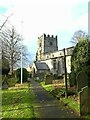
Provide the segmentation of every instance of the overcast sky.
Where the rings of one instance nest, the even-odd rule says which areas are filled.
[[[15,26],[16,30],[21,34],[23,30],[23,39],[24,37],[23,44],[25,44],[27,46],[32,58],[30,59],[33,60],[34,60],[36,51],[37,49],[37,38],[43,34],[43,33],[52,35],[56,36],[57,34],[58,38],[58,48],[61,49],[65,47],[68,47],[72,46],[70,42],[71,39],[75,31],[79,30],[80,29],[84,31],[88,32],[88,4],[89,0],[0,0],[0,16],[4,15],[8,16],[13,13],[13,14],[9,19],[10,23]],[[23,24],[22,26],[22,22],[23,20]],[[2,18],[5,19],[5,17]]]

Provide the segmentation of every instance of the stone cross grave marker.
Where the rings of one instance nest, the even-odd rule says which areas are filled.
[[[76,79],[77,81],[77,90],[78,92],[81,91],[82,88],[86,86],[88,86],[88,77],[86,73],[81,71],[82,72],[79,72]]]

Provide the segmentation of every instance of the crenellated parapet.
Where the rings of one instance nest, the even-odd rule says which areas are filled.
[[[58,50],[58,45],[57,40],[58,42],[57,37],[57,36],[47,34],[49,35],[46,35],[45,33],[39,37],[38,38],[38,44],[37,57],[36,55],[37,61],[39,58],[39,60],[43,58],[44,58],[44,54],[54,52]]]
[[[50,34],[46,35],[45,33],[43,34],[45,38],[52,38],[57,39],[57,34],[56,36],[52,35],[48,35]]]

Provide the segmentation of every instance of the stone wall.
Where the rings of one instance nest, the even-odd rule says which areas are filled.
[[[57,35],[55,38],[52,34],[52,36],[48,35],[46,37],[45,35],[44,44],[44,53],[48,53],[53,52],[58,50],[57,39]]]
[[[54,52],[58,50],[57,39],[57,35],[55,38],[52,34],[52,36],[48,35],[46,37],[46,34],[41,35],[43,36],[38,37],[38,44],[37,57],[36,55],[37,60],[42,60],[45,58],[43,56],[47,53],[49,53]]]

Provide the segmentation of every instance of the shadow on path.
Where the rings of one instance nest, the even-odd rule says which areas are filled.
[[[65,108],[60,101],[56,99],[48,92],[42,88],[39,84],[40,83],[38,83],[32,79],[30,79],[30,84],[32,85],[31,89],[35,95],[36,97],[36,98],[33,102],[34,108],[34,112],[37,113],[39,113],[34,115],[36,116],[34,117],[39,118],[79,118],[79,116],[71,110],[69,108]],[[37,115],[39,114],[39,116]]]

